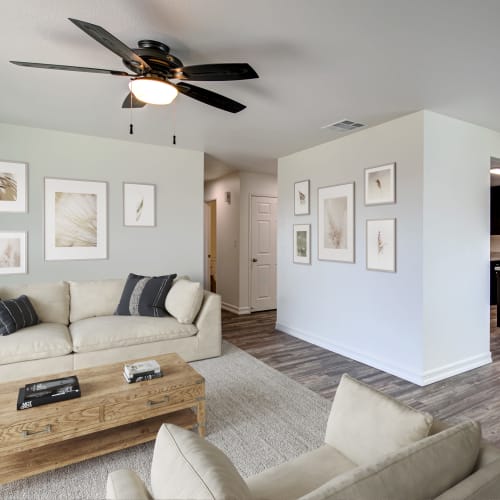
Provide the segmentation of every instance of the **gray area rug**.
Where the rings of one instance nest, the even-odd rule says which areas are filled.
[[[207,438],[226,453],[244,477],[249,476],[293,458],[322,444],[328,415],[331,403],[325,399],[230,344],[224,341],[222,357],[191,363],[206,379],[207,403]],[[114,470],[125,468],[134,470],[148,483],[153,447],[153,442],[141,445],[4,485],[0,486],[0,498],[5,499],[53,500],[58,499],[100,499],[105,497],[105,486],[108,473]]]

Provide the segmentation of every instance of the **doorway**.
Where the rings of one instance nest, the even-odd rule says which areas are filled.
[[[217,215],[216,200],[205,202],[205,245],[204,273],[205,289],[215,293],[216,292],[217,272]]]
[[[277,197],[251,196],[250,216],[251,220],[250,228],[251,304],[251,312],[276,309],[276,267],[277,261],[276,257],[277,237],[276,231],[277,223]]]

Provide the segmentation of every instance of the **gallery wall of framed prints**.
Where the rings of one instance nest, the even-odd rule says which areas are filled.
[[[381,218],[379,219],[369,219],[365,220],[366,270],[375,271],[396,272],[396,218]],[[364,200],[366,206],[387,205],[396,203],[396,163],[390,163],[378,166],[366,168],[364,172]]]

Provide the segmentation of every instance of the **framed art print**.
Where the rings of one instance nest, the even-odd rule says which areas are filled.
[[[303,264],[311,264],[310,247],[310,224],[298,224],[293,226],[293,262]]]
[[[8,232],[0,231],[0,274],[23,274],[27,273],[27,232]]]
[[[365,205],[392,204],[396,202],[396,164],[394,163],[384,165],[365,169]]]
[[[107,182],[45,178],[45,260],[107,259]]]
[[[318,188],[318,258],[321,260],[328,260],[346,262],[354,262],[354,183],[345,184],[327,187]]]
[[[294,185],[294,215],[306,215],[310,213],[310,180],[303,180],[305,181],[296,182]]]
[[[380,219],[376,220],[366,220],[366,268],[369,270],[374,270],[390,272],[396,272],[396,219]]]
[[[27,212],[27,164],[7,161],[0,161],[0,212]]]
[[[123,183],[123,202],[124,226],[130,226],[155,227],[155,185],[149,184]]]

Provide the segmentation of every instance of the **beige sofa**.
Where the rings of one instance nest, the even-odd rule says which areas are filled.
[[[170,424],[161,426],[156,440],[151,470],[151,494],[135,473],[128,470],[119,470],[108,475],[107,499],[122,500],[129,499],[144,500],[173,498],[178,499],[301,500],[426,500],[436,498],[440,500],[492,500],[500,498],[500,450],[481,441],[480,425],[473,421],[464,421],[451,427],[433,420],[431,415],[414,410],[345,375],[337,391],[327,426],[324,445],[291,461],[244,480],[226,456],[214,446],[193,433]]]
[[[41,320],[40,324],[22,329],[10,335],[0,337],[0,378],[2,382],[115,362],[172,352],[176,352],[187,361],[219,356],[221,352],[221,303],[219,295],[205,291],[200,310],[192,324],[182,324],[172,317],[114,316],[114,312],[120,299],[125,279],[109,279],[93,281],[64,281],[51,283],[8,286],[0,285],[0,299],[16,298],[22,294],[28,296]]]

